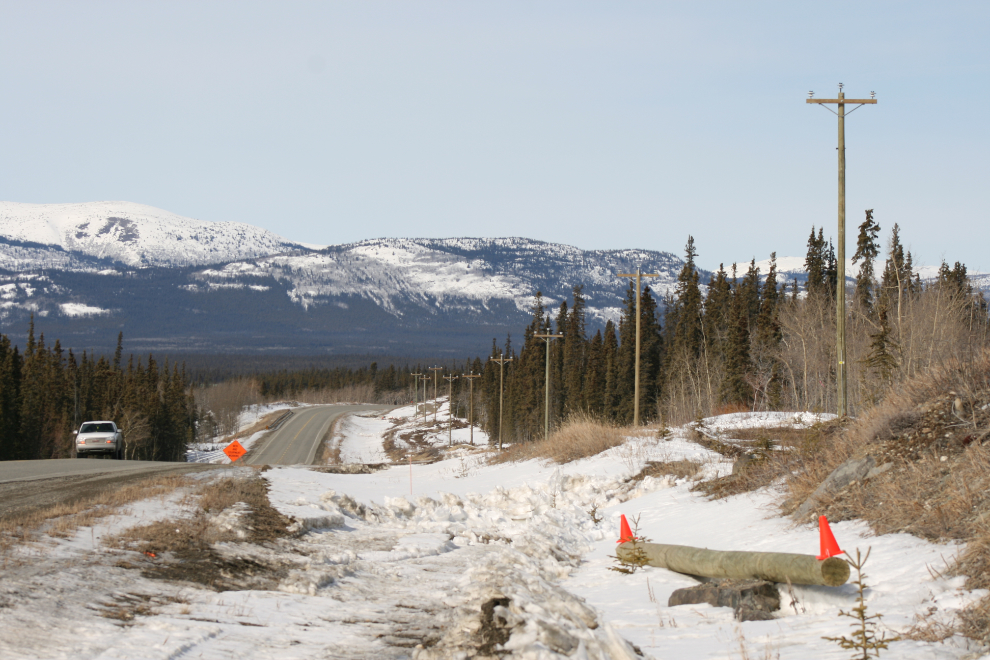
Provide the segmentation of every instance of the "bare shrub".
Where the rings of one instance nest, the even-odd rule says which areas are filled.
[[[359,385],[352,385],[336,389],[305,389],[293,395],[294,399],[302,403],[317,404],[356,403],[377,403],[378,399],[373,386],[369,383]]]
[[[623,444],[627,435],[624,429],[592,417],[585,413],[578,413],[569,417],[560,428],[552,432],[548,438],[528,443],[517,443],[492,458],[493,462],[506,462],[542,458],[561,464],[596,455],[611,448]]]
[[[237,432],[240,413],[246,406],[262,402],[259,386],[255,379],[237,378],[197,388],[193,391],[197,407],[202,411],[204,418],[201,430],[204,437],[226,436]]]

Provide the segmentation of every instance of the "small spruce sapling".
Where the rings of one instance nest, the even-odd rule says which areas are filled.
[[[849,612],[840,610],[838,615],[854,619],[854,623],[849,625],[854,629],[850,637],[823,637],[823,639],[835,642],[845,649],[854,650],[853,660],[867,660],[871,657],[879,657],[881,649],[887,650],[889,643],[900,640],[898,636],[887,638],[885,633],[877,634],[877,630],[882,614],[868,615],[864,595],[867,587],[865,581],[867,576],[862,571],[872,549],[868,548],[865,556],[861,556],[859,549],[856,550],[856,560],[847,559],[848,563],[857,571],[857,577],[854,583],[857,587],[857,605]]]
[[[649,559],[645,551],[642,546],[643,543],[650,543],[650,539],[639,535],[639,530],[640,516],[638,515],[631,521],[631,529],[634,540],[626,542],[631,545],[631,549],[626,559],[620,559],[617,555],[609,556],[615,560],[616,565],[608,568],[610,570],[626,574],[632,574],[649,563]]]

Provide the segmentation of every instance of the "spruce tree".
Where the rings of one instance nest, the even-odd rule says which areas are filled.
[[[718,271],[711,276],[704,305],[704,314],[703,319],[704,335],[710,352],[715,355],[720,355],[727,340],[732,300],[732,291],[724,265],[720,263]]]
[[[618,404],[620,392],[619,344],[615,325],[611,320],[607,320],[603,335],[602,346],[602,355],[604,375],[604,390],[602,398],[603,409],[608,418],[618,420]]]
[[[566,403],[566,412],[573,412],[587,409],[584,382],[586,375],[588,356],[588,343],[586,335],[586,302],[582,292],[583,288],[580,284],[572,289],[573,303],[565,325],[561,330],[565,336],[563,342],[563,392]]]
[[[725,375],[720,390],[721,403],[750,406],[752,402],[752,388],[748,381],[752,370],[750,358],[750,337],[745,297],[738,295],[738,287],[734,291],[729,337],[726,347],[725,362]]]
[[[689,235],[685,250],[685,262],[678,276],[673,307],[667,310],[667,330],[670,352],[683,352],[691,359],[696,359],[700,354],[703,342],[703,305],[699,282],[699,275],[695,265],[696,251],[693,237]]]
[[[871,316],[873,309],[874,290],[876,286],[875,280],[874,263],[876,258],[879,254],[879,245],[876,239],[881,228],[873,219],[873,210],[866,210],[866,219],[859,227],[856,251],[852,258],[852,264],[862,261],[856,281],[855,290],[855,300],[864,314]]]

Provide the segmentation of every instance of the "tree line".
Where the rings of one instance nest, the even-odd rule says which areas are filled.
[[[904,248],[898,225],[894,225],[886,249],[880,249],[878,225],[869,210],[859,232],[854,260],[860,269],[851,288],[838,284],[835,251],[821,229],[811,228],[805,263],[807,282],[778,282],[775,253],[764,275],[752,260],[743,271],[734,263],[728,271],[722,264],[703,285],[695,262],[697,254],[693,238],[688,237],[684,262],[673,291],[658,299],[648,285],[640,293],[640,406],[642,418],[678,422],[727,411],[799,410],[834,411],[836,404],[836,294],[841,291],[851,298],[847,314],[847,362],[850,410],[859,412],[877,402],[897,381],[953,358],[971,356],[988,345],[987,304],[982,294],[973,290],[964,265],[943,263],[936,277],[925,283],[914,271],[912,255]],[[580,285],[554,311],[538,292],[518,349],[509,336],[501,347],[493,340],[490,358],[512,358],[504,367],[503,438],[523,442],[542,436],[547,352],[550,360],[550,416],[557,423],[572,414],[588,414],[623,425],[632,422],[635,360],[636,290],[630,282],[619,319],[588,336],[586,306]],[[489,358],[484,366],[480,402],[482,424],[494,440],[499,434],[499,363]],[[547,344],[540,334],[563,334]],[[886,256],[880,276],[875,273],[881,254]]]
[[[33,316],[23,354],[6,335],[0,335],[0,460],[69,458],[74,451],[72,431],[86,420],[114,420],[125,434],[125,457],[129,459],[180,461],[194,434],[196,410],[184,368],[166,361],[160,365],[150,353],[145,361],[130,355],[125,366],[123,362],[122,333],[118,337],[116,350],[111,359],[85,352],[78,356],[71,350],[65,351],[58,340],[47,347],[43,333],[36,340]]]

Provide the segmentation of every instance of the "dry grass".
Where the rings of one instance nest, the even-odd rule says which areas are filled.
[[[70,502],[59,503],[49,507],[5,516],[0,521],[0,552],[4,552],[13,545],[34,539],[38,534],[45,533],[54,537],[65,538],[75,533],[78,528],[92,525],[102,518],[118,514],[121,508],[136,501],[164,496],[172,492],[177,488],[188,485],[190,481],[186,476],[158,475],[114,489],[105,489]]]
[[[648,476],[656,477],[669,475],[678,479],[693,478],[698,474],[702,466],[701,462],[683,459],[685,460],[661,461],[647,461],[646,466],[638,473],[629,479],[632,481],[640,481]]]
[[[289,535],[290,520],[272,507],[268,499],[266,482],[257,475],[245,478],[227,478],[204,485],[194,496],[198,501],[198,508],[192,517],[160,521],[127,530],[109,542],[116,546],[138,551],[150,558],[143,566],[143,572],[147,577],[197,583],[217,590],[271,588],[286,574],[285,566],[265,564],[257,560],[222,556],[214,548],[214,544],[243,542],[267,544]],[[221,524],[217,516],[225,511],[238,512],[239,521],[228,520]]]
[[[194,496],[198,501],[198,511],[190,518],[160,521],[128,530],[117,537],[117,544],[156,554],[182,551],[193,545],[209,544],[228,541],[245,540],[258,543],[274,540],[287,534],[286,530],[290,521],[271,507],[267,495],[267,483],[257,475],[247,478],[226,478],[203,485]],[[213,517],[239,503],[245,503],[250,510],[241,536],[234,529],[224,529],[213,524]]]
[[[561,464],[592,456],[622,444],[628,434],[625,429],[603,422],[585,414],[577,414],[570,417],[559,429],[552,432],[548,438],[534,442],[514,444],[501,453],[494,454],[491,461],[496,463],[520,461],[531,459],[548,459],[556,463]]]
[[[821,439],[801,454],[801,461],[787,482],[787,496],[781,508],[789,514],[805,501],[834,469],[851,458],[873,455],[878,466],[890,464],[888,471],[821,498],[813,515],[827,514],[830,520],[864,519],[877,534],[907,532],[931,541],[965,541],[966,549],[950,568],[952,573],[968,575],[968,588],[990,588],[990,433],[990,352],[984,352],[978,359],[956,362],[897,385],[889,396],[842,432]],[[987,642],[990,628],[990,601],[985,600],[962,614],[958,629],[966,634]],[[944,635],[944,621],[936,625],[918,625],[914,635]]]

